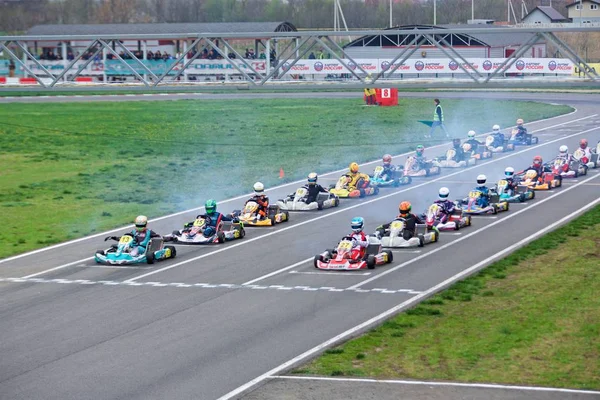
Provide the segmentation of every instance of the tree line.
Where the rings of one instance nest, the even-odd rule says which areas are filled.
[[[203,22],[244,22],[289,21],[301,29],[333,29],[334,0],[0,0],[0,32],[13,34],[26,32],[30,27],[40,24],[78,24],[133,23]],[[389,26],[389,0],[340,0],[346,21],[350,29],[379,29]],[[393,0],[393,25],[433,24],[434,0]],[[471,0],[437,0],[437,24],[465,23],[471,16]],[[507,0],[475,0],[475,19],[507,20]],[[552,0],[552,6],[565,16],[567,0]],[[549,5],[550,0],[524,0],[530,12],[536,5]],[[512,0],[519,19],[521,0]]]

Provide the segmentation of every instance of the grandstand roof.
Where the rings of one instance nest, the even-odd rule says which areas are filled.
[[[225,22],[223,23],[150,23],[128,24],[58,24],[38,25],[31,28],[27,31],[27,35],[32,36],[61,35],[132,35],[138,34],[142,35],[185,34],[209,33],[214,34],[237,33],[297,32],[296,26],[288,22]]]

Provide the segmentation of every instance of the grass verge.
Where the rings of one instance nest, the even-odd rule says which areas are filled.
[[[433,108],[431,99],[401,100],[399,107],[363,107],[361,101],[346,99],[277,100],[230,101],[190,100],[155,102],[28,104],[4,104],[0,110],[0,197],[0,258],[128,223],[138,214],[155,216],[202,205],[207,198],[222,199],[249,192],[254,182],[260,180],[269,187],[285,181],[300,179],[312,170],[323,172],[342,168],[352,162],[376,159],[385,153],[399,153],[414,148],[428,128],[416,121],[431,118]],[[508,127],[518,115],[528,121],[551,117],[571,111],[570,107],[527,102],[458,100],[445,102],[445,112],[449,130],[458,136],[471,129],[489,131],[488,120]],[[287,173],[284,180],[279,179],[280,167]]]
[[[299,374],[338,376],[355,376],[514,384],[586,389],[600,389],[600,237],[600,205],[572,222],[518,250],[513,254],[384,323],[363,336],[328,351],[321,357],[293,372]]]

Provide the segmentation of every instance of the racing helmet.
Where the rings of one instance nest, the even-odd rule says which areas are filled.
[[[353,162],[349,165],[349,169],[351,173],[358,173],[359,169],[359,165],[355,162]]]
[[[442,200],[447,200],[449,196],[450,191],[449,190],[447,187],[441,187],[439,191],[439,199]]]
[[[411,203],[408,201],[404,201],[400,203],[399,208],[400,215],[404,215],[408,214],[411,211],[412,207]]]
[[[582,149],[586,149],[588,145],[588,140],[586,139],[581,139],[579,145],[580,143],[580,148]]]
[[[468,137],[468,139],[474,139],[476,135],[476,132],[474,130],[470,130],[467,135]]]
[[[146,216],[142,215],[136,217],[135,222],[134,220],[136,230],[141,231],[145,230],[147,226],[148,219]]]
[[[479,185],[484,185],[486,183],[487,179],[487,177],[483,174],[479,174],[481,175],[478,175],[476,180]]]
[[[217,203],[215,200],[211,199],[210,199],[206,201],[205,206],[206,213],[209,215],[211,215],[215,213],[217,209]]]
[[[454,138],[452,142],[454,147],[456,147],[460,146],[461,142],[460,138]]]
[[[498,124],[494,124],[496,125],[493,125],[492,129],[494,133],[498,133],[500,129],[500,126]]]
[[[256,182],[253,187],[255,195],[263,195],[264,193],[264,187],[263,183],[259,182]]]
[[[392,160],[392,156],[389,154],[385,154],[382,159],[383,163],[383,164],[387,166],[391,164]]]
[[[524,120],[520,118],[516,120],[517,125],[522,125],[524,122]]]
[[[316,185],[318,177],[318,176],[316,172],[312,172],[310,173],[309,173],[307,178],[309,186],[310,185]]]
[[[364,226],[364,219],[361,217],[356,217],[351,220],[351,226],[352,230],[354,233],[358,233],[362,231]]]
[[[416,148],[416,155],[420,157],[423,156],[424,151],[425,149],[423,145],[418,145]]]
[[[559,151],[560,155],[566,155],[568,152],[568,146],[564,145],[562,145],[561,147],[560,145]]]
[[[538,155],[533,158],[533,164],[536,165],[542,165],[543,161],[542,157]]]
[[[505,170],[505,176],[508,178],[513,178],[515,172],[513,167],[507,167]]]
[[[467,143],[464,143],[462,146],[464,152],[468,152],[471,151],[472,147],[471,144]]]

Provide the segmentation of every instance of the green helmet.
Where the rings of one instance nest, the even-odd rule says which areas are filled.
[[[420,157],[421,156],[422,156],[424,152],[424,148],[425,149],[423,145],[418,145],[416,148],[416,155]]]
[[[211,199],[210,199],[206,201],[205,205],[205,209],[207,214],[210,215],[215,213],[217,208],[217,203],[215,200]]]

